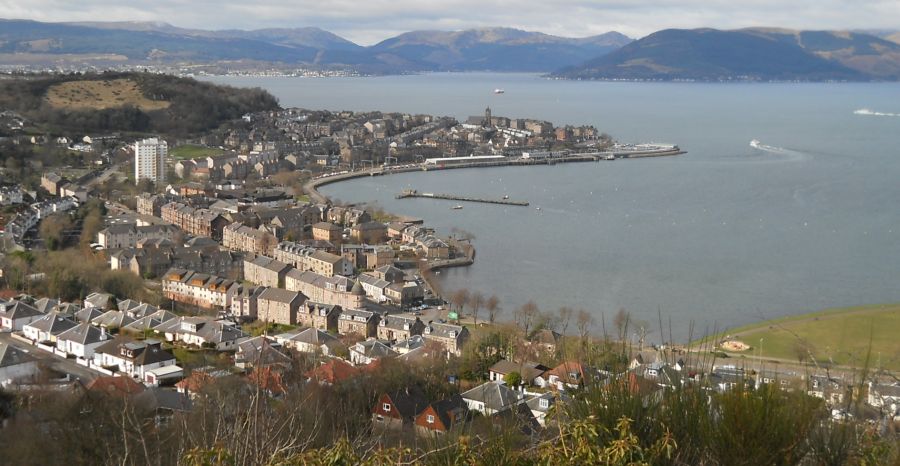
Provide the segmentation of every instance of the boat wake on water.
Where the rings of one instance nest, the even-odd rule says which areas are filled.
[[[900,113],[893,113],[872,111],[872,110],[865,108],[859,109],[852,112],[856,115],[875,116],[888,117],[900,117]]]
[[[809,157],[808,153],[786,148],[768,145],[761,143],[758,139],[754,139],[749,142],[750,147],[760,151],[766,152],[783,156],[783,160],[803,160]]]

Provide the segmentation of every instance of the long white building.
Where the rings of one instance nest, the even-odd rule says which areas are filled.
[[[138,183],[143,179],[149,179],[157,183],[164,182],[166,178],[165,161],[168,152],[167,141],[157,138],[150,138],[135,142],[134,146],[135,160],[135,182]]]

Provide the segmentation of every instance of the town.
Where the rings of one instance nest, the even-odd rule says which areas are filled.
[[[585,162],[682,153],[676,145],[622,145],[590,126],[557,126],[545,121],[494,116],[489,108],[463,122],[447,117],[374,112],[336,112],[289,109],[249,114],[203,136],[181,139],[119,135],[23,135],[15,130],[29,125],[25,118],[6,112],[0,120],[12,135],[5,142],[16,146],[66,152],[68,166],[5,166],[3,179],[18,180],[0,187],[3,222],[2,277],[8,287],[0,299],[0,382],[5,390],[23,394],[45,392],[79,398],[94,393],[135,401],[152,416],[154,429],[181,422],[214,398],[215,386],[275,402],[322,389],[365,392],[357,406],[349,403],[334,413],[353,417],[354,433],[377,437],[382,445],[420,445],[409,439],[476,433],[482,440],[501,426],[538,443],[566,425],[566,406],[584,406],[592,389],[618,387],[645,407],[661,402],[669,393],[696,388],[702,393],[774,389],[813,396],[827,406],[834,423],[857,416],[883,428],[900,420],[900,386],[883,375],[860,380],[844,370],[805,371],[770,367],[760,361],[716,359],[717,352],[676,345],[627,342],[629,316],[622,311],[611,323],[612,335],[588,311],[545,312],[530,304],[504,312],[498,299],[473,290],[444,290],[434,274],[441,268],[476,265],[475,244],[466,234],[437,231],[424,220],[385,212],[375,206],[339,204],[317,192],[316,187],[354,177],[437,169]],[[95,265],[111,278],[91,289],[91,278],[73,271],[79,261]]]

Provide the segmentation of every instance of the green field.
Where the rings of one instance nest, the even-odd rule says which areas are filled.
[[[900,304],[885,304],[823,310],[819,312],[777,319],[733,329],[726,332],[729,340],[737,340],[751,346],[743,354],[798,361],[803,357],[803,361],[810,361],[810,354],[819,362],[833,361],[834,364],[861,367],[866,364],[866,356],[870,354],[869,368],[882,367],[889,370],[900,371]],[[721,341],[725,335],[719,335],[717,340]]]
[[[225,152],[218,148],[194,145],[182,145],[172,149],[168,154],[173,158],[183,160],[209,157],[210,156],[216,156]]]

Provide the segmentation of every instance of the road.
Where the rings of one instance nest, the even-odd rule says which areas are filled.
[[[74,378],[80,379],[84,381],[88,381],[97,378],[100,374],[86,367],[79,365],[73,361],[42,350],[13,338],[10,333],[0,333],[0,342],[8,344],[26,352],[40,361],[45,362],[54,370],[62,373],[69,374]]]

